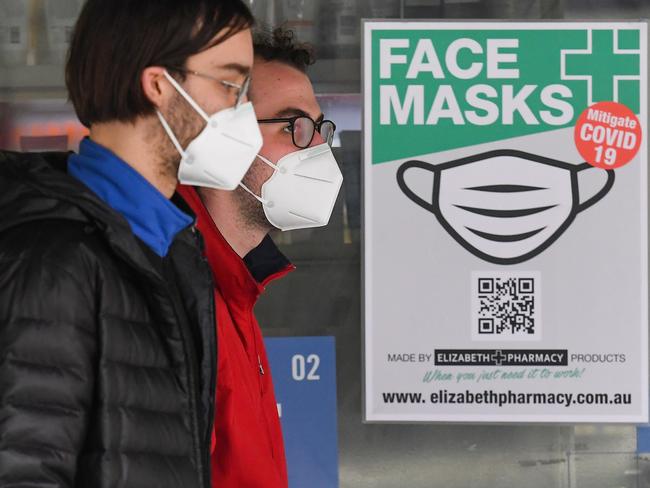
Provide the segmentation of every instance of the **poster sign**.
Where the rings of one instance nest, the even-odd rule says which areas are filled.
[[[368,22],[364,23],[364,143],[365,419],[371,421],[533,422],[646,422],[648,417],[647,156],[647,25],[639,22]]]
[[[265,343],[273,376],[274,385],[283,432],[287,461],[289,488],[313,487],[318,488],[338,488],[337,402],[336,398],[335,337],[283,337],[281,338],[266,338]]]

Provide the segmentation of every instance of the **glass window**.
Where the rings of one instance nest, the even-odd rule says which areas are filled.
[[[336,337],[340,482],[341,488],[431,488],[529,488],[610,488],[647,486],[648,460],[636,454],[636,429],[632,426],[574,425],[395,425],[362,424],[362,388],[361,173],[362,121],[360,24],[362,18],[466,19],[639,19],[650,15],[650,2],[641,0],[247,0],[259,22],[271,25],[283,24],[294,29],[298,38],[315,45],[318,61],[309,71],[325,117],[334,121],[337,128],[333,149],[344,176],[344,184],[328,227],[272,234],[282,250],[298,269],[269,287],[255,310],[266,336],[330,335]],[[65,94],[63,64],[70,34],[83,0],[0,0],[0,148],[23,151],[76,149],[86,130],[78,123]]]

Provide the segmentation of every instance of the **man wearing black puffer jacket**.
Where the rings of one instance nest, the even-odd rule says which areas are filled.
[[[66,76],[69,93],[80,120],[91,129],[78,154],[27,154],[0,152],[0,487],[97,488],[210,488],[210,444],[214,404],[216,350],[213,287],[190,209],[173,194],[185,164],[201,170],[210,155],[210,172],[196,172],[190,183],[218,187],[233,177],[232,164],[247,168],[254,156],[257,125],[248,123],[252,112],[246,97],[248,72],[253,60],[250,27],[253,19],[241,0],[89,0],[83,9],[73,37]],[[232,126],[254,142],[221,137]]]

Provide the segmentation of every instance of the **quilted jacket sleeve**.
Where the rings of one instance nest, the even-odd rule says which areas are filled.
[[[74,486],[77,461],[86,433],[93,395],[94,361],[96,354],[95,321],[92,288],[84,277],[90,273],[74,248],[56,252],[50,243],[30,243],[33,234],[24,236],[22,249],[12,252],[5,239],[0,239],[0,487],[64,488]],[[21,240],[19,235],[12,233],[13,243]]]

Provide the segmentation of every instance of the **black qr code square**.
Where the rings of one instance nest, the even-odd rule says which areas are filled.
[[[484,339],[488,336],[504,338],[533,339],[538,335],[539,323],[539,278],[538,273],[533,273],[529,276],[522,276],[521,274],[491,273],[482,276],[475,273],[473,277],[473,311],[474,337]]]
[[[494,319],[490,318],[479,318],[478,324],[479,328],[479,333],[482,334],[493,334],[494,332]]]
[[[493,293],[494,285],[494,280],[489,278],[479,278],[478,280],[478,284],[479,292],[482,293]]]
[[[534,293],[534,280],[530,278],[519,278],[518,281],[518,290],[519,294]]]

